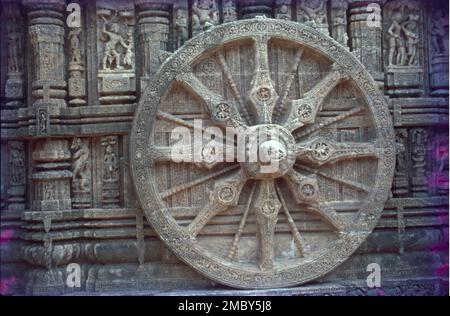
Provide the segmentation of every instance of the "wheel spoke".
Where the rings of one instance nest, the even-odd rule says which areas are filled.
[[[218,171],[197,179],[184,184],[181,184],[174,187],[161,193],[160,195],[162,199],[166,199],[180,192],[190,189],[207,181],[217,177],[225,173],[236,169],[240,167],[241,166],[237,164],[222,169]]]
[[[223,97],[207,88],[192,72],[188,72],[181,74],[177,77],[177,81],[181,83],[198,96],[206,105],[211,114],[212,120],[222,127],[230,127],[234,128],[241,127],[245,129],[246,125],[240,115],[236,106],[236,101],[230,100],[224,100]]]
[[[306,248],[306,244],[302,237],[301,236],[295,223],[289,211],[286,203],[284,199],[281,191],[277,185],[276,189],[286,217],[287,217],[288,223],[290,227],[297,249],[298,253],[298,256],[303,257]]]
[[[327,202],[321,202],[313,204],[309,204],[307,207],[308,210],[318,214],[322,218],[333,227],[335,231],[339,234],[345,231],[349,224],[345,219],[334,210],[331,207]]]
[[[286,99],[288,95],[292,85],[292,83],[297,72],[298,67],[304,50],[303,48],[299,48],[296,52],[294,59],[294,61],[291,67],[289,76],[286,81],[283,92],[282,92],[281,96],[278,101],[278,105],[275,111],[276,119],[278,119],[282,116],[284,112]]]
[[[305,204],[308,210],[315,212],[324,220],[333,226],[335,230],[339,233],[343,232],[348,225],[347,221],[343,218],[323,200],[318,189],[317,181],[314,175],[305,176],[294,170],[293,170],[285,176],[285,181],[286,179],[289,188],[294,197],[295,201],[299,204]]]
[[[318,112],[327,96],[339,83],[348,78],[347,74],[341,69],[334,65],[333,64],[332,70],[318,83],[301,98],[292,101],[291,111],[284,125],[288,130],[293,131],[303,126],[314,123]]]
[[[281,207],[281,203],[276,194],[274,180],[270,179],[261,181],[259,191],[255,200],[255,214],[258,227],[258,234],[260,242],[260,255],[259,262],[261,270],[269,270],[273,268],[274,248],[274,240],[275,228],[278,218],[278,213]]]
[[[236,148],[234,147],[228,146],[218,141],[212,140],[203,145],[197,153],[195,146],[184,146],[180,145],[166,146],[151,146],[150,150],[152,158],[152,162],[158,162],[193,163],[203,168],[210,169],[225,161],[232,162],[231,159],[226,159],[232,155],[234,161],[236,157]]]
[[[243,171],[239,169],[239,171],[223,179],[219,180],[215,183],[214,188],[210,195],[209,200],[206,204],[200,211],[188,227],[187,231],[191,238],[195,238],[204,226],[215,216],[230,207],[237,205],[241,191],[247,180]]]
[[[298,165],[299,167],[311,173],[313,173],[322,177],[329,180],[334,181],[352,188],[365,193],[369,193],[370,189],[367,185],[353,181],[336,177],[325,173],[318,170],[315,170],[306,166],[299,164]]]
[[[299,146],[298,155],[298,160],[303,163],[311,164],[320,166],[329,163],[334,163],[343,160],[372,157],[376,158],[379,157],[379,152],[374,143],[368,142],[340,142],[330,141],[320,137]]]
[[[256,186],[257,185],[253,184],[251,192],[248,199],[244,213],[242,217],[237,231],[234,237],[233,242],[230,248],[228,255],[229,260],[233,260],[235,257],[237,247],[245,225],[253,198]]]
[[[278,98],[275,86],[270,76],[268,57],[268,37],[262,35],[254,37],[255,57],[255,68],[253,77],[250,85],[251,87],[249,94],[249,99],[257,115],[260,124],[271,123],[273,111]]]
[[[236,83],[232,75],[224,56],[222,52],[218,52],[216,56],[219,64],[223,72],[228,83],[235,98],[238,102],[239,107],[243,117],[244,117],[246,122],[249,123],[250,121],[249,115],[246,107]]]
[[[300,131],[300,132],[294,135],[298,138],[301,138],[307,136],[316,131],[322,128],[338,122],[343,120],[349,117],[357,114],[364,110],[364,107],[360,106],[352,109],[336,116],[330,119],[324,120],[323,122],[317,123],[311,126]]]

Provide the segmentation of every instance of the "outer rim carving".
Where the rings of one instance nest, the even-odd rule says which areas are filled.
[[[386,102],[372,78],[357,59],[337,42],[307,26],[298,23],[269,19],[254,19],[234,22],[220,25],[200,34],[192,39],[165,61],[143,95],[135,114],[130,142],[130,150],[132,177],[139,201],[147,218],[159,236],[179,258],[206,276],[220,283],[241,288],[264,288],[290,286],[306,282],[324,275],[346,260],[366,238],[374,228],[381,213],[391,187],[395,162],[394,133]],[[160,98],[179,71],[194,61],[196,57],[220,44],[237,39],[248,37],[255,34],[268,35],[304,45],[322,54],[343,68],[363,93],[371,113],[376,130],[380,155],[373,191],[368,198],[370,208],[361,209],[348,234],[342,236],[331,250],[318,254],[313,261],[297,266],[287,266],[269,273],[262,271],[243,271],[200,251],[197,245],[176,229],[177,224],[164,207],[153,185],[150,162],[152,158],[149,142]]]

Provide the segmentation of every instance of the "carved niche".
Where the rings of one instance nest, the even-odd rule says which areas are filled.
[[[98,88],[101,95],[100,100],[101,104],[120,103],[132,103],[136,98],[135,94],[136,88],[135,65],[134,30],[135,18],[134,8],[131,4],[124,1],[99,1],[97,4],[97,29],[98,41],[97,45],[99,54],[98,57]]]
[[[387,94],[393,96],[417,96],[423,93],[422,80],[423,74],[422,49],[423,45],[421,30],[423,24],[421,14],[419,1],[394,0],[387,3],[383,8],[384,16],[385,57]]]
[[[348,50],[333,43],[328,36],[303,24],[278,19],[259,18],[222,24],[191,40],[189,47],[181,47],[162,66],[148,86],[137,109],[130,141],[130,159],[135,189],[147,219],[161,238],[178,257],[201,273],[218,282],[239,288],[263,288],[295,285],[320,277],[346,260],[366,238],[375,226],[391,189],[395,160],[395,137],[385,99],[364,67]],[[183,126],[189,135],[213,128],[243,137],[241,144],[247,150],[257,149],[259,155],[253,160],[246,154],[240,156],[239,141],[229,143],[228,135],[214,139],[213,146],[189,144],[183,158],[198,157],[194,163],[186,159],[174,160],[171,155],[177,143],[170,142],[172,130]],[[203,119],[200,124],[194,119]]]

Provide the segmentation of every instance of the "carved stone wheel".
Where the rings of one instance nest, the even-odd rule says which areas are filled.
[[[136,113],[130,144],[133,180],[139,200],[147,218],[158,235],[179,258],[206,276],[220,283],[241,288],[263,288],[289,286],[302,283],[324,275],[346,260],[368,236],[376,224],[390,191],[395,162],[394,135],[387,105],[371,77],[353,55],[332,39],[304,25],[286,21],[259,18],[220,25],[196,36],[165,61],[143,95]],[[170,153],[175,145],[170,133],[176,127],[188,128],[192,133],[214,127],[251,136],[258,135],[255,141],[247,141],[247,146],[256,146],[271,163],[277,161],[280,167],[264,172],[267,162],[260,157],[255,161],[237,159],[236,143],[226,144],[223,137],[214,139],[223,152],[232,152],[232,161],[211,160],[208,147],[189,146],[188,156],[201,154],[202,160],[194,163],[172,161]],[[195,119],[201,119],[203,124],[195,124]]]

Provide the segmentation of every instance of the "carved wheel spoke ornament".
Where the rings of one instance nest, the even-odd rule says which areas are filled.
[[[132,173],[137,195],[147,218],[159,236],[178,257],[201,273],[218,282],[239,288],[263,288],[288,286],[303,283],[326,274],[347,259],[367,237],[376,225],[390,190],[395,163],[394,134],[385,100],[370,76],[352,54],[329,37],[307,26],[287,21],[258,18],[224,24],[213,28],[191,39],[163,64],[143,96],[135,117],[131,140]],[[190,119],[183,118],[172,110],[174,91],[182,91],[198,103],[203,110],[200,114],[209,118],[210,125],[249,135],[248,146],[256,146],[260,154],[256,160],[238,160],[237,150],[222,139],[216,139],[222,150],[234,153],[234,162],[213,161],[203,149],[201,163],[173,162],[170,157],[171,147],[160,138],[155,138],[164,124],[187,127],[193,131],[197,128]],[[211,63],[211,57],[217,64],[215,75],[224,87],[215,87],[196,70],[204,62]],[[166,174],[174,167],[189,175],[186,181],[175,178],[162,185],[160,174]],[[201,205],[192,203],[200,187],[206,192]],[[322,69],[309,79],[307,66]],[[239,51],[242,55],[239,70],[233,60]],[[283,60],[281,50],[290,57]],[[180,100],[179,107],[184,107],[184,100]],[[345,135],[353,135],[351,140]]]

